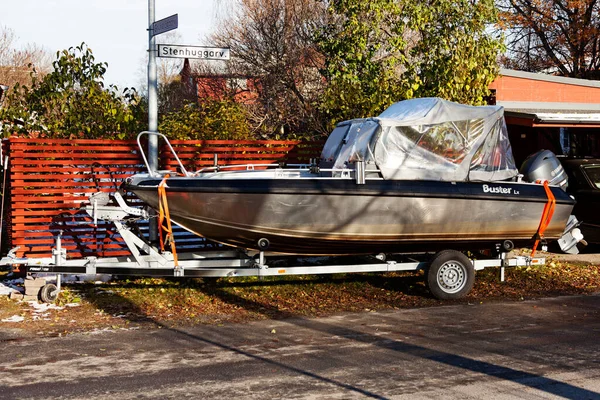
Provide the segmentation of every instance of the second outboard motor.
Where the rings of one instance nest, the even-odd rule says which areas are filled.
[[[521,166],[520,171],[526,181],[530,182],[534,182],[538,180],[546,180],[552,185],[558,185],[564,190],[566,190],[568,183],[568,176],[554,153],[548,150],[541,150],[529,156],[528,156]]]

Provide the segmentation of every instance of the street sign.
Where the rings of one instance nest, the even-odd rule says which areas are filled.
[[[217,60],[230,60],[230,48],[221,48],[201,46],[190,46],[178,45],[158,44],[158,57],[177,58],[204,59]]]
[[[153,36],[154,36],[173,30],[178,28],[178,13],[173,15],[165,18],[158,21],[154,22],[152,26],[153,28]]]

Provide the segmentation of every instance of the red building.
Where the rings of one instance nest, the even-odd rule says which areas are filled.
[[[514,155],[518,165],[528,155],[540,149],[549,149],[558,154],[600,157],[600,144],[598,138],[600,131],[600,82],[518,71],[502,69],[500,76],[489,86],[495,93],[495,103],[504,106],[506,119]]]
[[[185,58],[183,67],[180,75],[182,80],[186,85],[190,89],[195,91],[199,100],[206,99],[224,99],[229,98],[236,102],[243,104],[250,104],[256,101],[258,97],[258,80],[249,76],[226,74],[204,73],[193,73],[191,70],[189,60]]]
[[[247,76],[237,75],[206,75],[198,74],[193,76],[196,82],[198,97],[200,99],[215,99],[232,98],[236,103],[249,104],[255,102],[258,96],[258,85],[257,80]]]

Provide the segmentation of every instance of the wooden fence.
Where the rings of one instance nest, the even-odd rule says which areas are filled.
[[[74,140],[9,138],[4,144],[4,148],[9,158],[9,165],[6,187],[3,191],[5,205],[4,216],[3,249],[19,247],[18,256],[39,257],[49,257],[56,237],[62,231],[62,243],[70,257],[129,255],[128,251],[112,224],[99,221],[97,227],[83,209],[90,194],[98,191],[107,192],[115,191],[126,177],[146,170],[135,141],[103,140]],[[213,164],[216,153],[220,164],[307,163],[310,158],[318,157],[322,143],[290,141],[245,141],[208,140],[204,141],[173,141],[172,144],[186,169],[193,171]],[[204,240],[179,229],[177,233],[178,250],[207,245]],[[159,168],[176,170],[177,165],[175,159],[164,147],[160,152]],[[147,234],[147,223],[140,223],[141,234]]]

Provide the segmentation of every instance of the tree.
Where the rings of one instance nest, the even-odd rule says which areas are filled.
[[[159,131],[171,138],[180,140],[189,139],[193,140],[212,139],[231,140],[252,139],[246,111],[243,105],[227,100],[207,100],[199,103],[190,103],[177,110],[164,115],[159,124]]]
[[[357,0],[330,1],[328,9],[328,20],[317,36],[317,42],[325,60],[324,66],[321,71],[327,83],[322,99],[318,105],[323,114],[329,116],[331,126],[341,120],[373,116],[379,113],[397,99],[406,98],[412,95],[408,82],[400,79],[402,65],[405,64],[407,43],[404,39],[406,27],[402,20],[402,10],[398,2],[391,0],[376,0],[369,2]]]
[[[86,138],[116,137],[121,138],[131,136],[141,130],[141,122],[145,121],[143,103],[134,89],[126,88],[121,94],[114,84],[104,88],[103,79],[107,64],[96,62],[91,50],[83,42],[80,46],[57,52],[57,59],[52,63],[53,71],[43,76],[33,72],[31,86],[17,84],[7,99],[8,105],[0,111],[0,120],[5,121],[4,132],[8,134],[16,133],[25,134],[36,131],[44,135],[53,137]]]
[[[533,72],[544,72],[557,73],[564,76],[588,79],[598,79],[600,67],[600,6],[598,0],[557,0],[549,1],[527,0],[497,0],[500,11],[500,27],[506,32],[508,52],[503,62],[506,67]]]
[[[184,84],[181,75],[183,60],[175,58],[156,57],[158,109],[159,117],[164,114],[182,109],[184,105],[197,100],[190,92],[189,85]],[[148,52],[146,51],[139,64],[138,73],[139,80],[137,86],[139,92],[143,97],[147,98],[148,92]],[[156,44],[172,44],[181,43],[182,36],[175,30],[156,36]]]
[[[198,97],[196,85],[193,81],[191,67],[188,59],[185,59],[183,68],[177,74],[173,73],[168,75],[159,74],[158,95],[158,111],[161,118],[171,112],[176,112],[183,109],[185,106],[198,102]]]
[[[222,21],[211,40],[217,45],[231,48],[232,59],[226,66],[214,75],[221,73],[233,77],[237,76],[254,81],[258,96],[255,102],[246,105],[251,119],[253,131],[266,136],[284,136],[291,132],[305,132],[319,129],[319,122],[314,105],[322,90],[322,82],[317,70],[322,63],[322,56],[317,52],[313,37],[314,32],[324,14],[323,3],[312,0],[238,0],[237,5],[231,13],[231,17]]]
[[[412,93],[414,97],[426,97],[435,96],[465,104],[480,105],[485,104],[490,93],[489,86],[499,73],[498,57],[504,51],[503,38],[490,32],[490,27],[498,22],[498,14],[493,0],[435,0],[419,1],[413,0],[406,5],[404,20],[409,21],[408,26],[415,38],[415,45],[409,45],[409,54],[404,67],[407,72],[403,74],[403,78],[409,81],[412,87],[419,86]]]
[[[320,48],[325,58],[323,74],[327,80],[327,85],[320,108],[329,114],[331,123],[345,119],[377,115],[395,101],[416,97],[434,96],[469,104],[483,104],[489,92],[488,87],[498,73],[497,57],[503,48],[501,38],[492,36],[487,30],[490,25],[496,22],[497,15],[493,0],[408,0],[399,2],[394,0],[377,0],[366,2],[359,0],[339,0],[330,2],[328,9],[329,18],[319,37]]]
[[[17,38],[13,30],[0,26],[0,84],[8,86],[9,88],[13,87],[17,84],[30,84],[31,81],[30,74],[34,69],[39,74],[45,74],[50,70],[51,58],[48,52],[39,46],[34,44],[29,44],[19,50],[15,46],[15,42]]]

